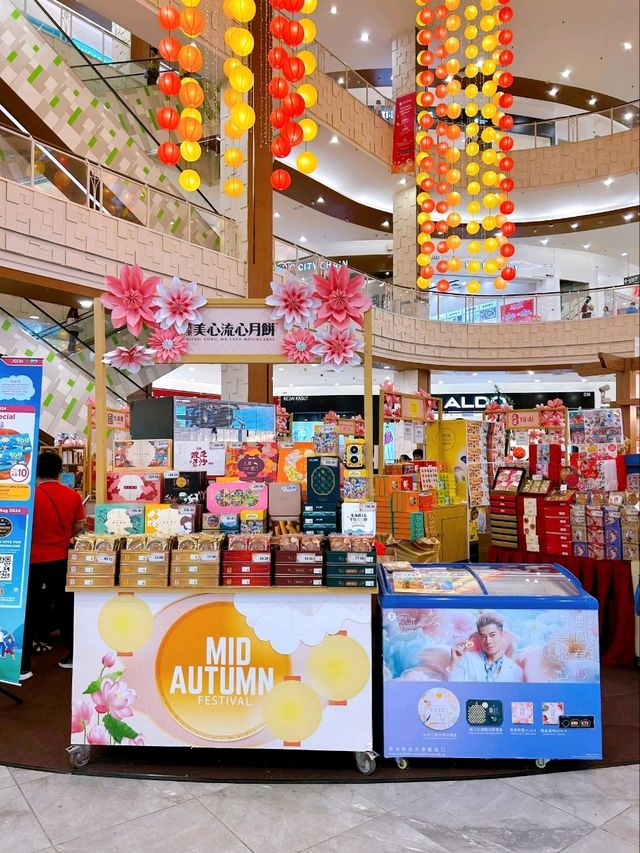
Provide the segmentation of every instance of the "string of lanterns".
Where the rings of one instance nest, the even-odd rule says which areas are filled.
[[[303,82],[305,76],[311,75],[316,67],[316,58],[310,50],[304,49],[296,53],[287,50],[314,43],[316,35],[316,25],[310,17],[294,18],[294,14],[301,13],[306,17],[317,9],[317,0],[268,0],[275,14],[270,21],[269,29],[274,43],[268,54],[268,63],[275,73],[267,87],[273,103],[270,119],[271,126],[276,133],[271,143],[271,151],[275,159],[283,159],[289,156],[294,148],[312,141],[317,136],[318,128],[314,119],[303,117],[304,111],[314,106],[318,99],[317,88],[311,83]],[[318,164],[317,156],[306,148],[296,158],[297,169],[306,175],[314,172]],[[286,169],[278,168],[273,171],[271,178],[272,187],[279,191],[287,190],[291,183],[291,175]],[[280,12],[289,12],[293,17],[285,16]]]
[[[429,0],[415,0],[420,9],[416,15],[418,51],[416,156],[418,195],[418,290],[428,290],[436,277],[436,290],[446,292],[450,287],[448,275],[460,272],[464,263],[457,253],[462,245],[460,230],[470,236],[465,248],[472,256],[466,263],[466,270],[473,276],[482,272],[493,278],[494,287],[502,291],[516,276],[516,269],[508,264],[516,251],[510,240],[517,228],[509,218],[516,207],[509,197],[515,185],[509,174],[514,166],[512,157],[513,139],[507,133],[513,126],[513,118],[505,112],[513,103],[513,96],[506,91],[513,83],[513,75],[506,68],[513,62],[512,42],[514,33],[505,26],[514,18],[509,0],[479,0],[478,4],[451,0],[442,0],[432,9]],[[468,293],[479,293],[482,284],[474,276],[467,284]],[[462,227],[462,190],[466,192],[466,224]]]
[[[191,76],[181,76],[174,71],[166,71],[159,75],[157,86],[169,98],[178,97],[181,105],[180,114],[175,106],[165,106],[158,109],[156,116],[159,127],[170,133],[175,130],[180,141],[179,145],[171,139],[162,143],[158,149],[158,158],[165,165],[177,165],[181,159],[190,164],[197,162],[201,157],[202,115],[199,109],[204,101],[204,92],[199,82]],[[176,63],[184,74],[194,74],[201,70],[203,63],[202,52],[192,41],[201,36],[205,28],[205,18],[197,8],[200,0],[181,0],[183,11],[169,5],[163,6],[158,13],[158,21],[167,34],[161,38],[158,47],[159,54],[167,62]],[[185,191],[194,192],[199,188],[201,181],[199,173],[191,166],[180,172],[179,183]],[[171,33],[178,29],[189,39],[189,43],[183,44]]]
[[[223,94],[223,100],[229,111],[229,116],[223,127],[223,133],[227,140],[231,140],[231,144],[226,147],[223,157],[226,165],[233,170],[239,169],[244,163],[244,155],[238,144],[239,139],[255,125],[256,117],[254,109],[244,98],[254,87],[254,74],[245,62],[253,52],[255,44],[253,35],[246,26],[255,17],[257,9],[255,0],[224,0],[222,8],[223,13],[233,24],[225,29],[224,40],[226,45],[232,53],[224,62],[223,69],[229,84]],[[245,188],[242,181],[235,173],[223,183],[223,191],[229,198],[236,198],[242,194]]]

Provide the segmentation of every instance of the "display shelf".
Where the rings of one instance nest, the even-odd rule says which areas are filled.
[[[109,587],[72,587],[66,586],[66,591],[76,594],[85,593],[102,593],[111,592],[124,595],[142,594],[152,592],[178,594],[182,597],[188,597],[206,594],[219,593],[231,595],[239,594],[246,595],[264,594],[271,595],[313,595],[334,594],[338,596],[364,594],[372,596],[377,595],[379,591],[378,587],[338,587],[334,588],[325,586],[319,587],[303,587],[299,586],[283,587],[270,586],[238,587],[221,586],[199,587],[195,590],[190,590],[186,587],[180,588],[172,586],[143,588],[138,589],[117,586]]]

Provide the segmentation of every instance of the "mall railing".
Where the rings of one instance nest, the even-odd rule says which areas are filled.
[[[640,126],[640,100],[635,100],[627,103],[600,110],[596,109],[550,120],[516,121],[511,132],[514,138],[516,150],[545,147],[589,140],[594,138],[611,136]]]
[[[14,182],[32,187],[48,194],[161,233],[218,252],[230,255],[236,255],[236,225],[234,221],[183,198],[139,182],[90,160],[81,158],[41,142],[28,135],[0,126],[0,177]]]

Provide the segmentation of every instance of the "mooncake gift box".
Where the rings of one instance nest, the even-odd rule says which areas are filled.
[[[209,484],[206,495],[208,513],[227,514],[239,514],[244,510],[266,510],[268,506],[268,492],[267,485],[263,483],[247,483],[239,481],[217,482]]]
[[[167,439],[141,439],[137,440],[114,440],[113,464],[114,468],[170,468],[172,459],[172,441]]]
[[[126,470],[114,470],[107,473],[107,499],[109,503],[161,503],[163,494],[163,483],[162,474],[143,470],[124,469]]]
[[[278,468],[277,481],[281,483],[296,483],[300,485],[302,490],[306,493],[307,471],[307,459],[315,454],[312,442],[281,442],[278,446]]]
[[[144,533],[145,516],[144,505],[124,503],[122,504],[96,504],[95,511],[95,532],[99,534],[104,533],[120,535],[140,534]]]
[[[312,456],[307,459],[307,499],[309,503],[337,505],[340,500],[340,466],[338,457],[326,456]]]
[[[195,504],[202,503],[206,486],[206,474],[203,472],[182,472],[172,471],[164,474],[164,502],[171,504]]]
[[[303,576],[297,575],[280,575],[276,574],[274,577],[274,586],[279,587],[324,587],[324,582],[323,578],[316,575]]]
[[[267,483],[276,481],[278,469],[278,445],[274,442],[245,442],[241,444],[231,444],[227,446],[226,459],[226,476],[244,482],[262,482]]]
[[[589,545],[585,542],[574,542],[572,546],[573,556],[582,557],[589,557]]]
[[[268,499],[269,503],[269,512],[271,516],[284,517],[300,515],[302,498],[301,497],[301,489],[299,483],[269,483],[269,495]]]
[[[156,533],[169,536],[191,533],[197,530],[197,523],[201,514],[201,507],[192,505],[174,506],[167,504],[148,504],[145,508],[145,533]]]

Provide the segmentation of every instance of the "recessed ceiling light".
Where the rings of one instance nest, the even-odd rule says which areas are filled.
[[[89,299],[80,299],[79,302],[80,307],[87,308],[88,308],[92,307],[93,303],[93,301]]]
[[[196,368],[194,367],[188,367],[188,371],[191,372],[195,372]]]
[[[549,240],[549,238],[545,238],[540,240],[541,244],[546,246],[548,244]]]
[[[368,42],[370,37],[369,38],[369,33],[365,31],[366,32],[362,32],[360,37],[360,41],[364,42]]]
[[[621,253],[622,258],[623,257],[627,257],[628,256],[628,252],[625,252]]]
[[[575,230],[576,229],[579,227],[579,223],[572,223],[570,227]]]
[[[275,211],[273,214],[273,217],[276,218],[280,218],[280,216],[279,212]]]
[[[624,119],[627,121],[631,121],[633,118],[633,113],[631,112],[626,112],[624,115]]]
[[[324,199],[322,196],[319,196],[316,201],[316,203],[321,204],[323,204],[325,200]]]
[[[474,372],[470,375],[474,376],[478,376],[478,373],[476,372]]]
[[[631,50],[633,46],[630,42],[627,41],[623,43],[623,48],[626,50]]]
[[[583,383],[585,383],[589,380],[586,378],[582,378],[581,381]]]
[[[548,94],[553,97],[555,97],[558,93],[558,88],[554,86],[549,91],[548,89]]]
[[[280,372],[283,372],[284,371],[284,367],[279,367],[276,369]]]
[[[597,97],[593,96],[588,100],[588,104],[591,106],[592,106],[596,105],[597,101]]]
[[[625,220],[626,221],[630,221],[634,216],[634,214],[632,213],[628,213],[623,216],[623,217]]]
[[[301,235],[299,239],[300,243],[305,243],[307,240],[306,236],[302,235]]]
[[[29,315],[29,319],[35,320],[39,320],[40,319],[38,315]]]
[[[537,379],[533,379],[534,383],[539,384],[541,380]]]
[[[391,369],[390,365],[383,365],[383,369],[386,370],[387,370]]]
[[[583,247],[586,251],[587,250],[591,247],[591,244],[589,242],[588,244],[584,244]]]
[[[345,79],[344,81],[344,77],[339,77],[337,81],[340,86],[344,85]]]
[[[406,177],[405,179],[404,177],[399,180],[399,184],[403,186],[405,186],[407,183]]]
[[[339,144],[339,139],[337,135],[333,135],[330,140],[330,144]]]
[[[615,180],[611,177],[609,177],[603,181],[604,185],[608,187],[611,186],[614,181]]]
[[[572,74],[571,69],[566,68],[561,72],[561,76],[565,79],[567,79]]]
[[[530,371],[527,371],[528,375],[535,375],[535,371],[532,370],[528,370]]]
[[[334,5],[330,7],[330,14],[335,15],[338,13],[338,9],[337,6]]]
[[[390,225],[389,220],[384,220],[382,223],[382,227],[388,228]]]

